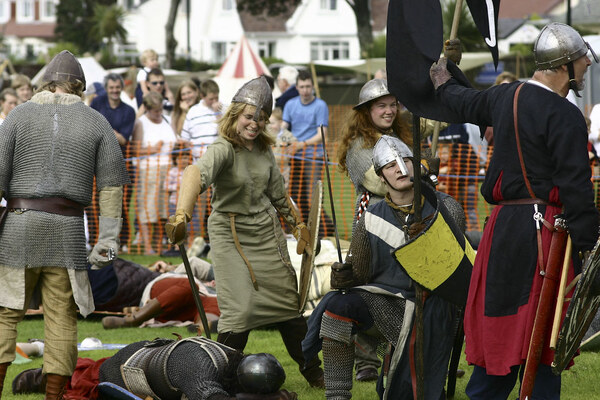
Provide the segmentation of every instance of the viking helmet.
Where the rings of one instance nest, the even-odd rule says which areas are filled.
[[[413,154],[410,148],[398,138],[387,135],[383,135],[376,143],[373,152],[373,163],[376,174],[377,172],[378,175],[384,166],[391,162],[396,161],[403,175],[408,175],[408,169],[402,158],[408,157],[412,158]]]
[[[272,110],[273,99],[271,89],[265,77],[261,75],[260,77],[250,80],[241,87],[233,97],[232,102],[237,103],[243,103],[257,107],[253,120],[258,121],[261,109],[270,117]]]
[[[383,96],[390,95],[388,88],[387,80],[383,79],[372,79],[363,85],[360,91],[359,96],[359,103],[352,109],[357,109],[363,105],[373,100]]]
[[[84,89],[86,84],[84,72],[80,64],[73,54],[67,50],[63,50],[53,58],[47,66],[42,78],[43,82],[50,82],[54,81],[61,82],[75,82],[78,80],[82,82]]]
[[[259,353],[246,356],[241,361],[237,369],[237,374],[238,380],[244,391],[249,393],[262,394],[272,393],[278,391],[283,384],[286,378],[285,372],[282,366],[279,362],[272,354],[264,353]]]
[[[565,24],[553,22],[547,25],[542,30],[535,41],[534,48],[534,57],[537,70],[551,69],[572,62],[583,56],[590,51],[595,61],[598,62],[598,58],[591,47],[581,36],[575,29]]]

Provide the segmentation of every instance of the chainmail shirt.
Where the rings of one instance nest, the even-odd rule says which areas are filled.
[[[0,190],[4,190],[6,198],[32,198],[63,197],[86,206],[91,203],[95,176],[98,191],[107,186],[121,186],[129,182],[121,151],[111,126],[98,112],[86,106],[77,95],[65,94],[55,94],[45,91],[35,95],[30,101],[14,109],[0,128]],[[85,235],[83,218],[29,210],[22,213],[9,212],[0,231],[0,265],[21,268],[26,267],[59,266],[71,269],[86,269]]]

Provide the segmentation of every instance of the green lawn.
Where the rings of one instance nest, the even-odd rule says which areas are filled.
[[[287,378],[284,387],[299,394],[299,399],[324,399],[324,391],[310,388],[298,371],[297,366],[287,354],[278,331],[255,330],[251,333],[246,352],[250,353],[265,352],[273,353],[280,361],[286,370]],[[563,381],[562,400],[595,399],[600,391],[600,381],[597,377],[600,373],[600,356],[596,353],[584,353],[576,359],[576,365],[569,371],[563,372]],[[79,321],[79,341],[87,337],[97,337],[104,343],[128,343],[140,340],[150,340],[157,337],[172,337],[173,331],[185,337],[192,335],[184,328],[130,328],[106,331],[102,329],[99,318],[94,317]],[[11,392],[11,383],[15,375],[24,369],[40,367],[42,363],[42,359],[35,359],[31,363],[20,365],[13,365],[9,368],[2,399],[38,400],[40,395],[24,395],[14,396]],[[25,341],[29,338],[43,338],[42,317],[36,316],[26,318],[19,326],[18,341]],[[355,399],[377,399],[374,383],[361,383],[355,382],[353,393]],[[458,379],[455,399],[467,399],[464,391],[471,369],[465,362],[463,357],[459,366],[467,372],[464,377]],[[82,351],[79,356],[97,359],[112,355],[115,351],[103,351]],[[510,399],[517,398],[517,393],[515,389]]]

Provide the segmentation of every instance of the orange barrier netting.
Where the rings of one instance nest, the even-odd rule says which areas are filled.
[[[126,152],[127,166],[133,184],[124,187],[123,224],[120,241],[124,251],[135,254],[147,254],[160,253],[171,248],[166,239],[164,227],[167,217],[175,212],[180,180],[184,168],[192,161],[190,149],[177,148],[163,155],[138,156],[140,150],[130,145]],[[493,148],[479,149],[466,144],[439,143],[438,155],[441,160],[438,190],[448,193],[462,205],[467,218],[467,231],[482,231],[485,217],[490,214],[492,206],[484,202],[479,189]],[[323,180],[323,197],[320,236],[334,236],[333,216],[323,160],[293,153],[294,147],[273,149],[286,183],[286,187],[303,215],[308,215],[312,184],[317,178]],[[337,143],[334,133],[341,122],[342,111],[335,108],[346,106],[331,106],[330,132],[327,144],[333,201],[339,238],[350,240],[356,196],[354,188],[348,177],[339,171],[337,165]],[[203,236],[208,243],[207,220],[210,211],[210,192],[199,196],[193,218],[189,225],[189,245],[195,236]],[[94,244],[97,238],[98,220],[97,195],[86,210],[90,243]],[[310,185],[303,185],[300,178],[304,174],[308,174]],[[594,173],[594,186],[597,192],[598,174]],[[289,228],[282,222],[284,229],[289,232]]]

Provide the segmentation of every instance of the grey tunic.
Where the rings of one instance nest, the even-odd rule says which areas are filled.
[[[42,92],[37,94],[28,102],[14,109],[0,127],[0,188],[6,198],[30,198],[63,197],[77,202],[85,206],[91,203],[95,176],[98,190],[110,186],[121,186],[129,182],[121,151],[111,126],[98,112],[88,107],[76,95]],[[6,289],[0,295],[0,305],[15,308],[23,307],[24,268],[54,266],[80,271],[84,274],[70,273],[76,302],[82,307],[81,301],[85,302],[84,309],[88,309],[89,301],[83,299],[89,294],[89,283],[82,275],[86,275],[87,259],[83,218],[53,214],[32,210],[21,213],[9,212],[0,231],[0,281]]]
[[[299,316],[299,301],[296,276],[290,261],[286,242],[276,210],[290,223],[295,222],[287,205],[283,178],[271,150],[261,151],[256,145],[251,152],[245,148],[234,146],[223,138],[218,138],[208,149],[197,163],[202,175],[202,191],[213,185],[212,211],[208,223],[208,230],[211,242],[211,254],[217,285],[217,295],[221,316],[218,327],[220,332],[231,332],[238,333],[268,324],[285,321]],[[249,261],[255,274],[259,290],[254,290],[248,269],[234,242],[231,225],[232,216],[242,252]]]

